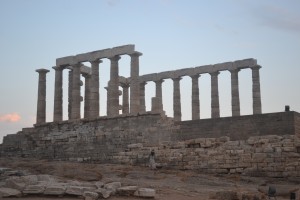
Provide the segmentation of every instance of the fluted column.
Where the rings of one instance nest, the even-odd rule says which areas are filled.
[[[83,74],[83,76],[85,79],[85,88],[84,105],[84,118],[86,119],[91,118],[91,110],[92,112],[91,105],[91,84],[92,80],[91,79],[91,75],[89,74]]]
[[[180,86],[180,80],[183,78],[179,77],[178,78],[174,78],[172,79],[173,81],[173,104],[174,120],[177,121],[181,121],[181,115],[182,117],[181,110],[181,103]]]
[[[108,87],[104,87],[104,88],[106,91],[107,95],[107,99],[106,104],[107,102],[106,109],[107,116],[110,116],[109,111],[110,111],[109,102],[109,91]],[[109,86],[109,83],[108,84]]]
[[[155,81],[156,87],[156,96],[158,100],[157,99],[158,103],[158,109],[161,111],[163,111],[163,107],[162,94],[162,83],[165,81],[163,79]]]
[[[118,61],[120,58],[120,56],[116,56],[109,58],[111,62],[110,76],[109,87],[108,86],[109,92],[109,100],[110,100],[109,104],[110,110],[109,112],[110,116],[115,116],[119,115],[119,88],[118,90],[119,84],[119,72]]]
[[[239,89],[238,72],[241,70],[237,69],[234,69],[236,70],[230,70],[231,74],[231,93],[232,97],[231,101],[232,105],[232,116],[240,116],[240,106],[239,93]]]
[[[68,75],[69,82],[68,83],[68,119],[71,119],[72,107],[72,91],[73,85],[72,87],[73,79],[73,71],[71,68]]]
[[[252,69],[252,81],[253,87],[252,85],[253,101],[253,114],[260,114],[262,113],[261,102],[260,84],[260,80],[259,69],[262,67],[258,65],[250,69]]]
[[[130,93],[130,113],[132,114],[136,114],[139,112],[140,108],[140,97],[139,92],[140,88],[139,81],[139,56],[143,55],[141,54],[143,53],[136,52],[132,54],[131,55],[131,74]]]
[[[79,64],[75,64],[71,67],[73,67],[72,84],[72,90],[71,113],[71,119],[80,119],[80,105],[81,101],[80,90],[80,69],[81,65],[78,63]]]
[[[218,118],[220,117],[219,100],[218,83],[218,76],[219,72],[212,72],[214,73],[210,73],[211,77],[211,117],[214,118]]]
[[[199,91],[199,83],[198,78],[201,76],[198,74],[196,75],[191,76],[192,82],[192,120],[195,120],[200,119],[200,108]]]
[[[147,82],[141,82],[140,85],[140,112],[146,112],[145,97],[145,84],[146,86]]]
[[[46,73],[47,73],[50,71],[46,69],[38,69],[35,71],[39,73],[38,90],[37,108],[36,123],[36,124],[45,123],[46,121]]]
[[[60,66],[54,66],[56,67],[52,67],[55,71],[55,83],[54,100],[54,108],[53,121],[56,122],[62,121],[63,117],[63,79],[63,68]]]
[[[128,114],[129,112],[129,100],[128,102],[129,98],[128,100],[129,96],[129,84],[121,84],[121,86],[123,89],[123,94],[122,99],[123,103],[122,108],[122,114]]]
[[[102,62],[101,60],[94,60],[96,61],[91,61],[91,74],[90,93],[90,97],[89,104],[90,102],[89,111],[89,118],[95,118],[99,116],[100,110],[100,101],[99,103],[100,98],[99,87],[100,87],[99,82],[99,63],[103,63]]]

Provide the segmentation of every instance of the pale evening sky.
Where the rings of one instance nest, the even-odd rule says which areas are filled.
[[[47,76],[47,121],[52,121],[54,92],[54,71],[55,59],[61,57],[129,44],[135,44],[136,50],[144,53],[140,58],[140,75],[146,74],[250,58],[255,58],[262,67],[260,71],[262,103],[262,113],[279,112],[283,111],[285,105],[290,105],[292,111],[300,111],[300,6],[300,0],[214,0],[208,1],[194,0],[67,0],[0,0],[0,63],[1,71],[0,76],[0,143],[5,135],[15,133],[25,127],[31,127],[35,122],[37,98],[38,75],[34,70],[40,68],[46,68],[51,71]],[[252,114],[252,90],[251,69],[246,69],[239,72],[241,111],[242,115]],[[231,115],[230,72],[220,72],[219,79],[220,111],[222,117]],[[210,75],[204,74],[199,79],[201,110],[201,118],[210,118]],[[184,77],[181,82],[182,113],[184,121],[191,119],[191,81],[190,77]],[[109,61],[105,58],[100,66],[100,87],[101,103],[100,114],[106,116],[106,93],[104,89],[107,83],[109,75]],[[173,116],[172,93],[172,80],[165,80],[163,87],[164,107],[168,116]],[[129,56],[122,56],[120,63],[120,75],[129,77],[130,61]],[[147,83],[146,88],[146,100],[147,110],[150,110],[151,99],[154,95],[154,83]],[[64,70],[64,119],[67,119],[67,70]]]

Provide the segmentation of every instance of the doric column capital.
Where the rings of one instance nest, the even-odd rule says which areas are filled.
[[[91,78],[91,74],[86,73],[82,73],[82,76],[85,78]]]
[[[202,75],[198,74],[195,74],[190,76],[192,80],[193,79],[197,79]]]
[[[177,78],[172,78],[172,79],[175,83],[175,81],[179,81],[183,78],[181,77],[175,77]]]
[[[129,85],[131,84],[127,83],[120,83],[120,86],[123,88],[129,88]]]
[[[239,69],[232,69],[228,70],[230,73],[237,73],[241,70]]]
[[[56,71],[62,71],[64,68],[65,67],[59,66],[53,66],[52,68]]]
[[[118,55],[116,55],[108,58],[109,59],[112,61],[117,61],[122,57]]]
[[[46,73],[51,72],[49,70],[42,68],[40,69],[35,70],[36,72],[41,73]]]
[[[161,79],[153,81],[157,84],[162,84],[164,81],[164,79]]]
[[[256,65],[250,68],[253,70],[257,70],[256,69],[258,70],[263,67],[259,66],[261,65]]]
[[[134,57],[138,57],[144,55],[140,52],[135,51],[135,53],[134,51],[131,55],[130,53],[129,56]]]
[[[209,73],[211,76],[217,76],[221,73],[218,71]]]
[[[147,81],[144,81],[140,82],[140,85],[145,86],[147,83]]]

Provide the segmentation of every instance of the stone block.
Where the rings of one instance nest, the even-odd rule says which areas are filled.
[[[127,145],[127,148],[130,149],[138,149],[143,148],[143,144],[142,143],[138,143],[136,144],[131,144]]]
[[[102,198],[106,199],[110,197],[112,195],[113,191],[112,190],[108,190],[103,188],[99,188],[94,192],[97,192],[100,198]]]
[[[43,194],[45,190],[45,185],[43,184],[40,184],[36,185],[27,185],[23,191],[24,194]]]
[[[47,185],[45,190],[44,193],[46,195],[55,195],[59,196],[64,195],[66,191],[66,187],[65,184],[52,184],[54,185],[50,184],[52,185]]]
[[[146,188],[139,188],[134,194],[134,196],[146,198],[155,198],[156,192],[154,189]]]
[[[0,190],[0,198],[3,197],[3,198],[8,197],[21,197],[22,193],[18,190],[17,189],[9,188],[1,187]]]
[[[263,162],[267,156],[267,154],[265,153],[254,153],[252,156],[252,162]]]
[[[115,194],[117,190],[117,189],[121,187],[121,183],[119,182],[111,182],[113,183],[108,183],[104,185],[104,189],[111,190],[113,194]]]
[[[124,186],[126,187],[121,187],[117,189],[117,194],[121,195],[122,196],[133,196],[135,192],[138,188],[137,186]]]
[[[83,193],[83,195],[85,198],[85,200],[97,200],[99,196],[98,193],[94,192],[87,191]]]

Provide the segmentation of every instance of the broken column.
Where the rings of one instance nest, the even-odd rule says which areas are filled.
[[[54,122],[58,122],[62,121],[63,117],[63,86],[62,88],[63,80],[63,67],[59,66],[53,66],[55,67],[51,67],[55,70],[55,84],[54,101],[54,109],[53,120]]]
[[[252,85],[253,103],[253,114],[260,114],[262,113],[261,102],[260,85],[260,80],[259,69],[262,67],[258,65],[256,66],[251,68],[252,70]]]
[[[237,69],[233,69],[235,70],[230,70],[231,74],[231,91],[232,99],[231,97],[232,107],[232,116],[240,116],[240,108],[239,91],[238,74],[238,72],[241,70]]]
[[[50,71],[46,69],[38,69],[35,71],[39,73],[38,91],[37,107],[36,124],[45,123],[46,121],[46,73],[47,73]]]
[[[181,103],[180,86],[180,80],[183,78],[179,77],[178,78],[174,78],[172,79],[173,81],[173,104],[174,120],[177,121],[181,121]]]
[[[199,86],[198,79],[200,76],[199,74],[195,74],[197,75],[190,76],[192,80],[192,120],[195,120],[200,119],[200,108],[199,91]]]
[[[130,54],[131,60],[131,73],[130,92],[130,113],[132,114],[136,114],[139,112],[140,102],[140,97],[139,92],[140,88],[139,81],[139,56],[143,55],[141,54],[143,53],[135,52],[132,54]]]
[[[218,83],[218,77],[219,73],[218,71],[216,72],[210,73],[211,77],[211,117],[214,118],[218,118],[220,117],[219,100]]]

